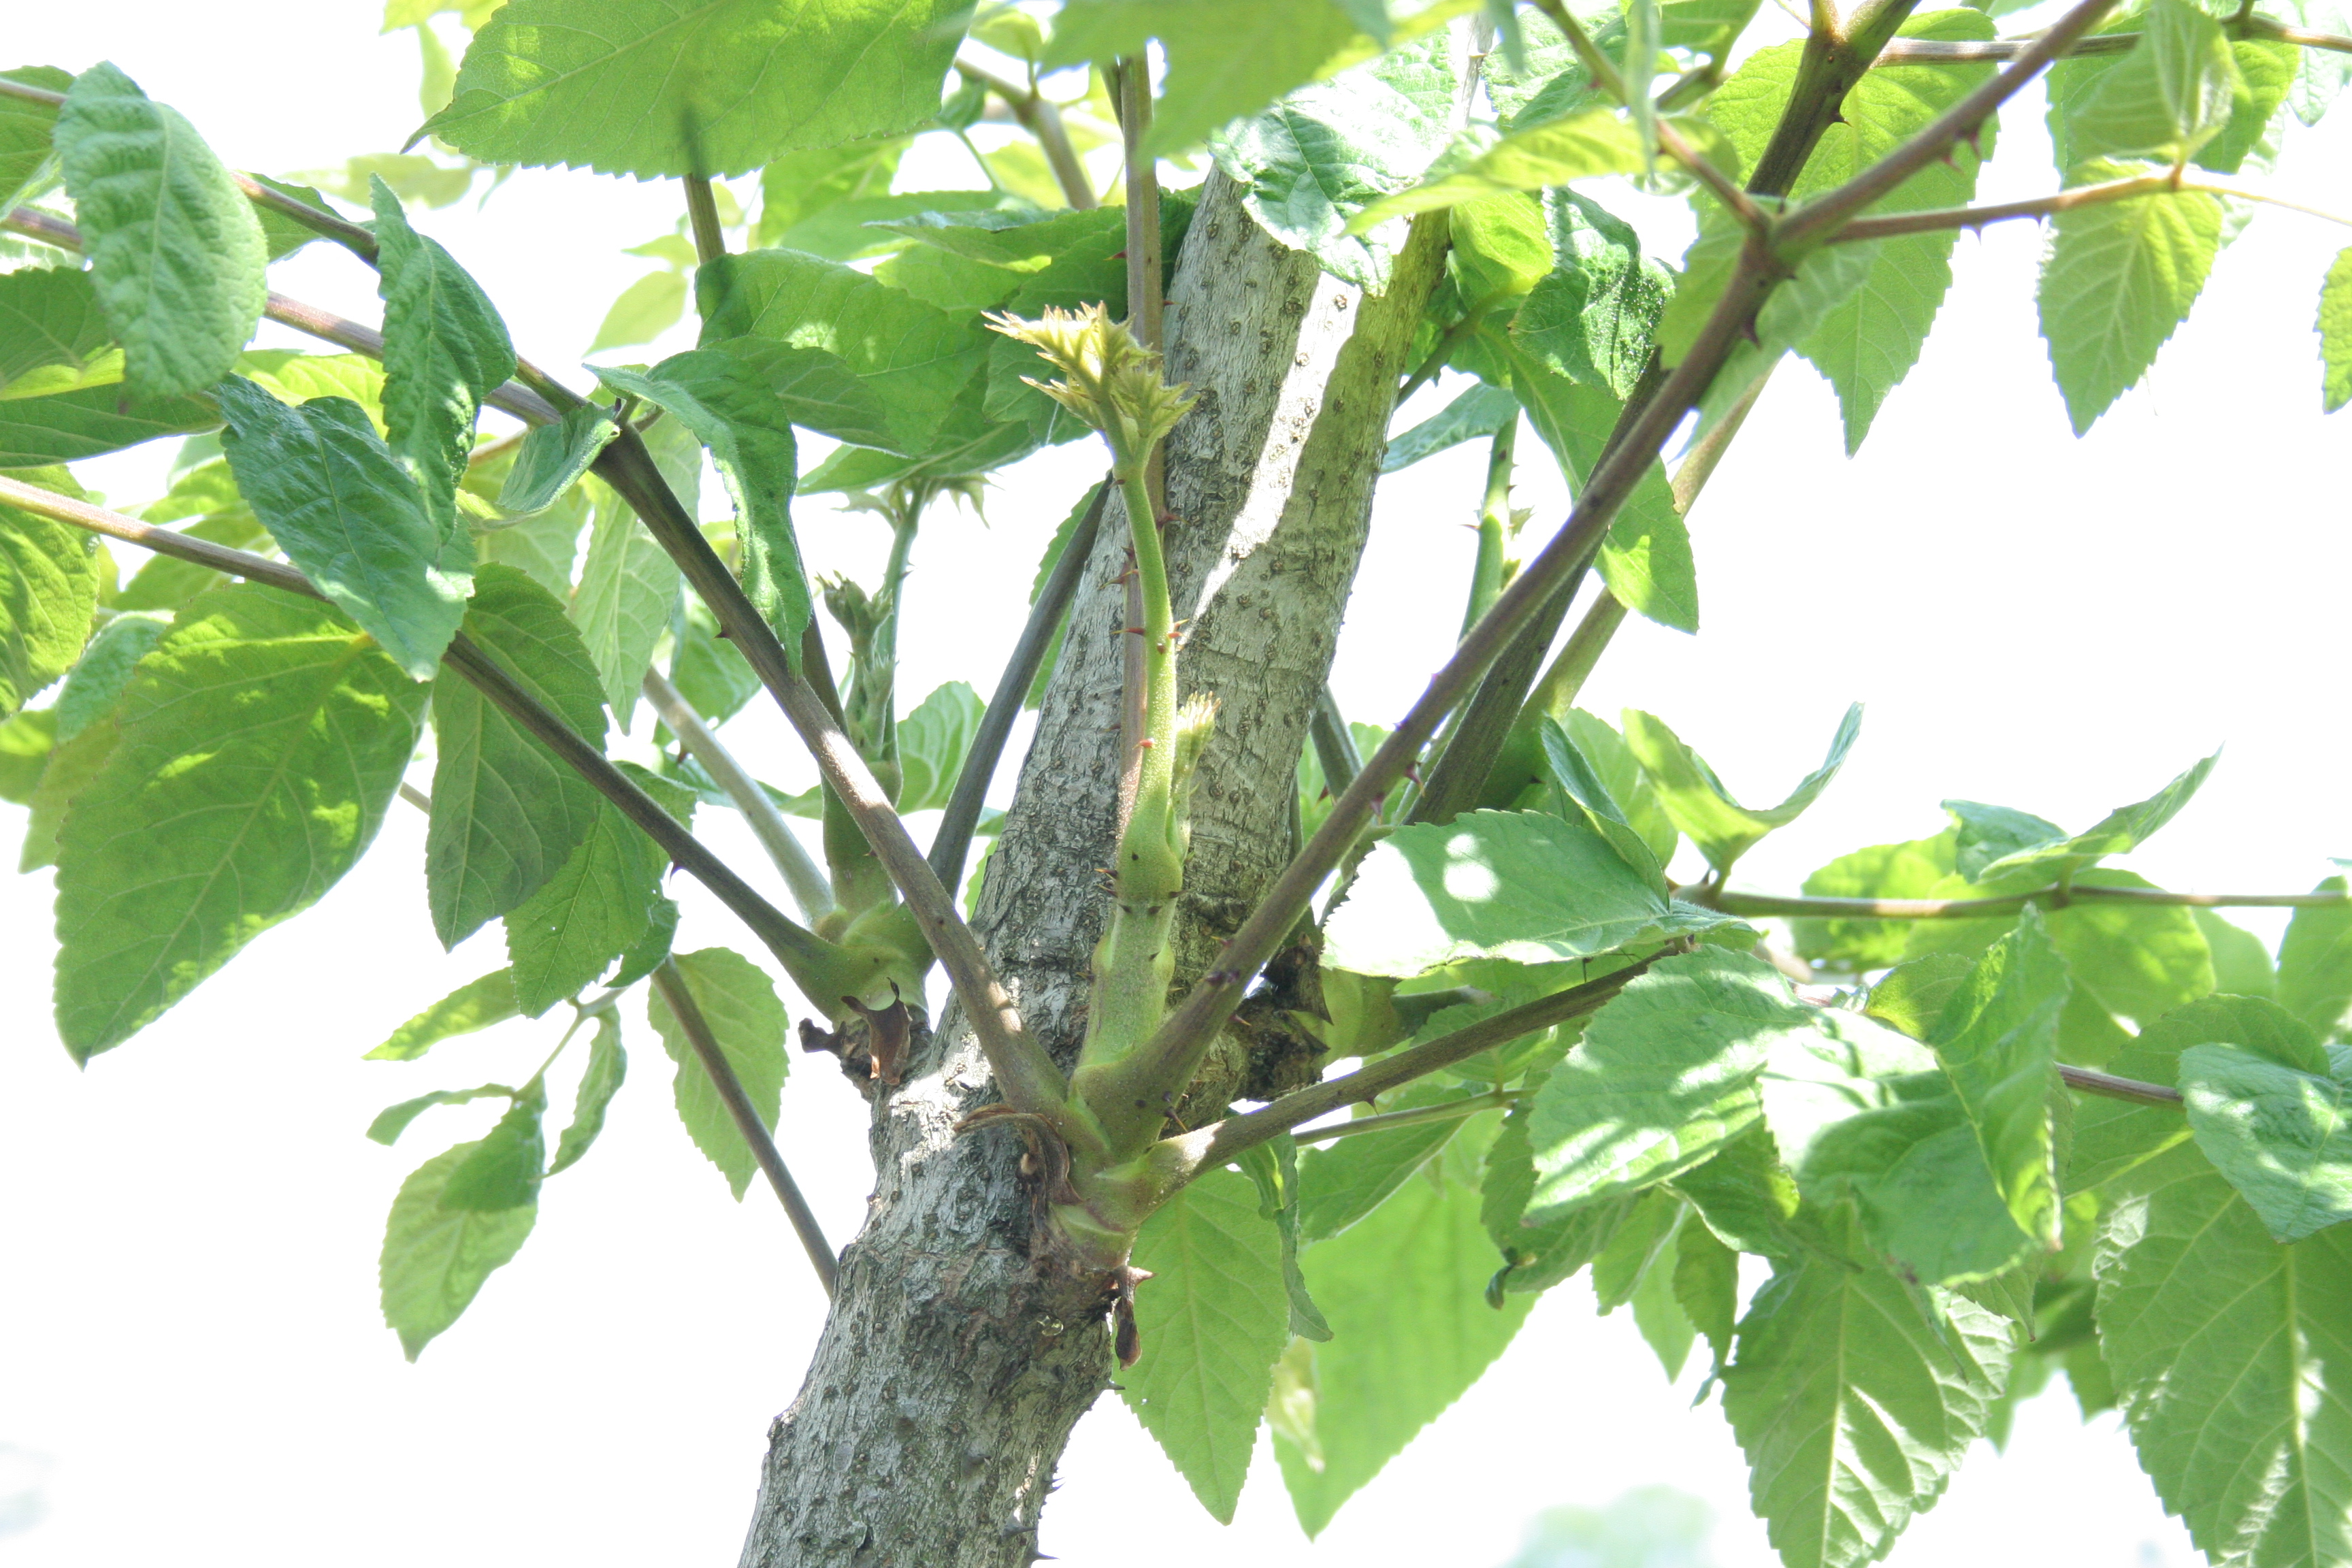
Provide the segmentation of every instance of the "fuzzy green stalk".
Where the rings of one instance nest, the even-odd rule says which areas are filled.
[[[1482,619],[1500,594],[1507,580],[1506,552],[1512,532],[1509,497],[1514,463],[1514,447],[1517,419],[1516,415],[1492,437],[1486,492],[1477,527],[1478,542],[1470,593],[1460,635],[1465,636]]]

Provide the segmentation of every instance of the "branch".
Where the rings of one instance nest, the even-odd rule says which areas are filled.
[[[805,920],[813,923],[834,907],[830,886],[825,876],[789,828],[766,790],[742,767],[670,680],[649,668],[641,686],[661,719],[736,806],[783,878]]]
[[[2018,218],[2043,218],[2072,209],[2152,195],[2160,195],[2200,187],[2178,183],[2172,173],[2126,178],[2072,188],[2053,195],[2010,203],[1929,210],[1853,219],[1826,237],[1825,244],[1847,244],[1936,230],[1981,227],[1996,222]]]
[[[2058,1074],[2065,1086],[2079,1092],[2148,1105],[2180,1105],[2184,1096],[2176,1089],[2124,1078],[2062,1063],[2057,1066]]]
[[[1186,1180],[1196,1172],[1230,1161],[1242,1152],[1316,1118],[1357,1103],[1368,1102],[1395,1088],[1544,1028],[1595,1012],[1649,968],[1661,953],[1616,973],[1523,1005],[1373,1062],[1351,1073],[1286,1094],[1258,1109],[1162,1142],[1161,1148],[1172,1151]]]
[[[998,96],[1015,118],[1037,141],[1071,207],[1089,211],[1099,205],[1083,165],[1073,148],[1058,108],[1033,84],[1025,89],[981,67],[958,58],[954,65],[959,73]]]
[[[650,976],[706,1070],[736,1126],[784,1207],[789,1219],[829,1298],[836,1292],[837,1261],[814,1213],[785,1166],[768,1127],[760,1117],[673,959],[665,958]]]
[[[606,797],[682,868],[704,883],[793,973],[833,950],[770,904],[596,749],[536,700],[461,632],[451,643],[446,661]],[[290,565],[122,516],[0,475],[0,500],[43,517],[235,576],[316,599],[324,597],[303,574]]]
[[[1039,594],[967,751],[927,859],[941,884],[952,889],[961,882],[971,840],[1004,747],[1088,563],[1111,486],[1108,478],[1101,482]]]
[[[2117,0],[2083,0],[2019,53],[2007,69],[1985,82],[1906,142],[1845,183],[1795,211],[1775,226],[1775,251],[1785,257],[1824,240],[1925,166],[1944,157],[1957,142],[1979,128],[1983,121],[2095,26]]]
[[[707,176],[688,174],[684,179],[687,209],[698,264],[707,263],[726,254],[725,240],[710,181]]]
[[[1350,786],[1364,765],[1351,733],[1328,684],[1321,690],[1309,722],[1309,735],[1325,778],[1327,791],[1336,796]]]
[[[1892,900],[1752,894],[1693,888],[1680,895],[1737,915],[1902,920],[1966,920],[2017,913],[2029,905],[2043,909],[2063,909],[2072,902],[2107,902],[2154,907],[2219,908],[2352,908],[2352,892],[2322,891],[2273,894],[2194,894],[2158,889],[2077,885],[2063,889],[2053,887],[2016,895],[1956,900]]]
[[[1508,1110],[1522,1098],[1520,1090],[1473,1096],[1454,1101],[1358,1118],[1294,1133],[1295,1142],[1302,1143],[1337,1140],[1343,1137],[1391,1131],[1444,1121],[1460,1120],[1487,1110]]]
[[[1211,1042],[1240,1000],[1250,980],[1287,937],[1315,891],[1369,824],[1380,800],[1402,777],[1448,713],[1467,695],[1483,672],[1560,587],[1586,569],[1612,521],[1677,425],[1747,333],[1755,313],[1775,283],[1752,239],[1692,348],[1618,445],[1597,464],[1566,523],[1501,595],[1486,618],[1471,631],[1350,786],[1341,794],[1323,825],[1274,882],[1182,1004],[1150,1042],[1110,1068],[1126,1093],[1150,1096],[1188,1083]]]
[[[1908,64],[1963,64],[2015,60],[2034,41],[2031,38],[1977,41],[1953,41],[1897,37],[1888,43],[1874,62],[1880,66]],[[2234,37],[2268,39],[2330,52],[2352,53],[2352,37],[2285,26],[2267,17],[2249,15],[2220,18],[2224,33]],[[2083,37],[2063,52],[2070,58],[2126,53],[2136,47],[2143,36],[2137,32]]]

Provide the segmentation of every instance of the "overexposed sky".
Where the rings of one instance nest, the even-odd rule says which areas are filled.
[[[632,1078],[592,1156],[548,1187],[532,1240],[414,1367],[378,1318],[373,1275],[383,1213],[404,1173],[494,1116],[482,1106],[433,1111],[390,1151],[361,1136],[377,1109],[416,1094],[529,1072],[561,1025],[515,1023],[398,1065],[358,1058],[426,1002],[504,962],[494,934],[443,955],[424,914],[421,816],[398,810],[360,868],[311,912],[268,935],[142,1037],[78,1072],[47,1026],[48,874],[0,887],[0,982],[17,1001],[0,1056],[0,1552],[26,1568],[173,1560],[383,1568],[417,1562],[732,1563],[770,1418],[792,1398],[824,1304],[773,1204],[757,1189],[740,1207],[675,1125],[666,1058],[631,1005]],[[1814,763],[1849,700],[1870,705],[1854,758],[1815,812],[1748,857],[1743,881],[1779,890],[1846,848],[1935,831],[1944,795],[2010,804],[2078,827],[2226,744],[2206,793],[2132,865],[2165,884],[2215,891],[2303,889],[2352,846],[2339,667],[2347,567],[2343,424],[2320,418],[2312,320],[2319,278],[2347,233],[2271,210],[2221,257],[2205,302],[2141,387],[2078,442],[2048,382],[2031,306],[2039,234],[2021,224],[1961,240],[1945,318],[1858,459],[1843,458],[1829,390],[1801,363],[1785,365],[1693,516],[1705,628],[1696,639],[1635,624],[1618,638],[1586,700],[1662,713],[1746,796],[1772,800]],[[1596,1321],[1580,1283],[1541,1303],[1505,1361],[1308,1547],[1263,1452],[1231,1531],[1212,1523],[1115,1401],[1083,1423],[1045,1519],[1044,1549],[1077,1564],[1502,1564],[1531,1513],[1664,1482],[1709,1500],[1723,1568],[1769,1562],[1719,1412],[1684,1409],[1623,1316]],[[241,166],[283,174],[398,146],[417,121],[414,39],[379,37],[366,0],[107,1],[9,16],[9,63],[119,64]],[[2108,1421],[2083,1429],[2063,1388],[2024,1410],[2009,1458],[1983,1450],[1891,1559],[1903,1568],[1972,1563],[2031,1533],[2037,1559],[2099,1568],[2190,1562]],[[531,171],[487,201],[415,216],[485,283],[525,353],[560,372],[577,362],[610,299],[648,266],[618,251],[671,228],[674,186]],[[1465,447],[1385,482],[1332,683],[1351,718],[1392,720],[1444,652],[1466,574],[1484,453]],[[920,541],[902,638],[904,701],[950,678],[992,686],[1044,541],[1100,459],[1083,446],[1046,453],[1001,477],[982,523],[941,514]],[[836,1241],[853,1234],[870,1180],[856,1096],[796,1052],[779,1140]],[[373,321],[373,276],[324,245],[275,272],[279,290]],[[873,519],[799,509],[812,563],[872,579],[886,541]],[[1982,198],[2020,197],[2053,184],[2035,109],[2010,115]],[[2343,123],[2292,142],[2278,186],[2341,207],[2348,146]],[[814,773],[757,700],[726,737],[766,777],[797,788]],[[158,489],[169,444],[89,466],[90,482],[129,505]],[[683,947],[757,944],[682,879]],[[1517,500],[1556,527],[1565,497],[1531,439]],[[706,811],[698,828],[760,877],[767,868],[728,813]],[[47,1517],[11,1535],[12,1498],[36,1494]],[[960,153],[931,164],[940,184],[972,184]],[[1398,427],[1443,405],[1448,388],[1424,391]],[[0,805],[0,843],[13,846],[22,812]],[[1651,237],[1678,251],[1670,215]]]

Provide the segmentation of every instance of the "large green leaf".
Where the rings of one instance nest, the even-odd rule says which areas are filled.
[[[468,982],[403,1024],[383,1043],[367,1054],[367,1059],[409,1060],[419,1057],[441,1040],[486,1028],[518,1016],[517,998],[510,971],[502,968]]]
[[[141,396],[159,399],[199,391],[226,375],[257,324],[265,300],[266,247],[260,226],[230,174],[178,111],[152,101],[116,66],[103,62],[77,77],[58,116],[56,142],[108,323],[125,350],[127,380]]]
[[[1673,277],[1663,266],[1643,255],[1638,235],[1626,224],[1589,198],[1570,189],[1554,189],[1543,195],[1555,258],[1553,269],[1537,283],[1510,323],[1510,336],[1542,364],[1574,380],[1602,384],[1620,400],[1629,397],[1647,363],[1660,317],[1673,290]]]
[[[942,310],[849,267],[787,251],[757,251],[719,258],[698,271],[697,292],[704,321],[703,343],[751,335],[796,348],[823,350],[838,357],[877,397],[888,421],[894,450],[910,456],[925,452],[965,386],[984,371],[990,344],[976,317]]]
[[[1424,183],[1370,204],[1350,221],[1349,228],[1362,233],[1393,218],[1512,192],[1544,190],[1591,176],[1638,174],[1643,168],[1641,143],[1632,126],[1612,108],[1597,107],[1516,130],[1455,169],[1440,165],[1442,172]]]
[[[1613,520],[1596,563],[1612,592],[1625,606],[1674,629],[1694,633],[1698,626],[1698,600],[1690,542],[1661,464],[1653,461]],[[1500,332],[1482,329],[1477,341],[1493,344],[1509,369],[1513,387],[1530,421],[1552,452],[1572,492],[1581,493],[1622,413],[1622,401],[1606,384],[1580,384],[1545,367]]]
[[[2143,374],[2195,302],[2220,247],[2223,214],[2219,199],[2193,190],[2080,206],[2056,215],[2038,293],[2041,329],[2074,432],[2082,435]],[[2137,171],[2118,165],[2093,164],[2084,168],[2084,182],[2125,176]]]
[[[79,1059],[118,1045],[173,1004],[261,931],[314,903],[357,859],[375,833],[418,739],[425,694],[331,607],[256,585],[228,585],[194,601],[171,636],[143,659],[120,710],[120,738],[100,775],[79,795],[59,840],[57,984],[58,1032]]]
[[[470,560],[454,505],[473,447],[476,419],[483,399],[515,373],[516,356],[504,323],[487,296],[442,246],[411,228],[398,197],[378,178],[371,184],[379,247],[379,292],[384,302],[383,408],[392,448],[413,475],[436,528]]]
[[[1935,837],[1868,847],[1838,858],[1809,875],[1800,889],[1808,897],[1888,899],[1922,899],[1933,896],[1939,884],[1953,875],[1955,832],[1949,829]],[[1910,922],[1848,917],[1805,918],[1790,921],[1799,955],[1858,970],[1887,967],[1903,960],[1910,935]]]
[[[229,424],[222,441],[240,489],[280,548],[325,595],[367,631],[414,679],[429,679],[463,618],[470,585],[470,557],[448,558],[446,541],[417,491],[356,403],[325,396],[291,408],[242,377],[221,381],[215,392]]]
[[[2326,1038],[2336,1037],[2352,1004],[2352,903],[2298,909],[2289,923],[2279,949],[2276,992],[2278,1003]],[[2340,875],[2320,882],[2315,891],[2344,894],[2348,884]]]
[[[1624,944],[1653,928],[1695,929],[1708,922],[1705,911],[1672,902],[1588,824],[1541,812],[1479,812],[1449,822],[1399,827],[1366,858],[1347,900],[1328,923],[1326,963],[1363,973],[1410,976],[1465,958],[1494,956],[1528,963],[1593,956]]]
[[[536,1204],[489,1211],[445,1205],[450,1181],[483,1144],[468,1143],[453,1147],[422,1165],[403,1184],[391,1210],[380,1262],[380,1289],[386,1322],[400,1337],[405,1355],[412,1363],[430,1341],[455,1323],[491,1273],[516,1255],[535,1224]]]
[[[608,488],[586,487],[593,497],[593,523],[569,611],[602,682],[602,690],[625,729],[634,712],[643,679],[677,600],[681,578],[676,563],[640,525],[634,510]]]
[[[221,425],[220,415],[211,403],[189,396],[151,397],[130,392],[120,383],[86,386],[78,390],[47,395],[0,398],[0,469],[31,468],[80,460],[132,447],[155,438],[210,430]]]
[[[2071,876],[2109,856],[2128,853],[2169,822],[2196,795],[2218,760],[2219,752],[2202,759],[2148,798],[2115,809],[2086,831],[2070,836],[2042,820],[2021,812],[1956,800],[1944,803],[1958,827],[1956,868],[1974,882],[2032,874],[2037,886]]]
[[[744,591],[788,650],[795,650],[813,614],[813,601],[789,511],[798,465],[790,412],[752,367],[740,359],[712,350],[697,350],[673,356],[645,373],[614,367],[598,373],[610,385],[655,404],[678,418],[707,448],[736,502]]]
[[[1339,1234],[1372,1213],[1463,1128],[1463,1119],[1426,1122],[1389,1131],[1345,1137],[1310,1151],[1300,1161],[1299,1232],[1303,1242],[1319,1242]],[[1407,1110],[1465,1099],[1458,1087],[1425,1083],[1413,1085],[1380,1109],[1386,1110]]]
[[[27,187],[41,178],[51,154],[58,110],[48,103],[13,97],[0,98],[0,204],[10,207],[29,197]],[[11,80],[59,94],[67,90],[74,80],[70,73],[53,67],[30,66],[0,72]]]
[[[446,947],[453,947],[488,920],[514,910],[550,881],[587,837],[603,801],[594,789],[456,671],[445,669],[432,684],[437,748],[426,848],[426,884],[435,930]],[[518,570],[496,565],[483,567],[467,619],[468,636],[508,674],[583,739],[601,749],[606,724],[595,675],[578,637],[553,598]]]
[[[738,362],[778,399],[789,422],[854,445],[887,445],[891,441],[890,416],[880,397],[836,355],[823,349],[796,347],[753,337],[722,339],[707,345],[707,351],[722,354]]]
[[[2140,1460],[2165,1504],[2213,1561],[2253,1568],[2297,1568],[2352,1562],[2352,1338],[2345,1304],[2352,1300],[2352,1231],[2339,1226],[2284,1247],[2197,1148],[2177,1147],[2131,1174],[2129,1192],[2102,1213],[2094,1264],[2101,1352],[2115,1379]]]
[[[1381,472],[1392,473],[1468,440],[1490,438],[1516,419],[1520,408],[1516,397],[1507,390],[1475,382],[1437,414],[1389,439]]]
[[[533,428],[526,435],[503,479],[496,500],[499,510],[512,517],[520,518],[541,514],[570,491],[609,443],[617,437],[620,429],[609,411],[593,405],[584,405],[566,412],[556,423]]]
[[[505,932],[520,1012],[532,1017],[582,991],[647,936],[661,895],[659,888],[668,859],[651,839],[608,801],[599,799],[586,837],[544,885],[504,916]],[[625,763],[635,783],[682,820],[690,817],[695,796],[684,787]]]
[[[1375,52],[1354,21],[1329,0],[1067,0],[1058,14],[1042,61],[1046,67],[1108,60],[1143,52],[1148,39],[1159,40],[1168,64],[1146,147],[1161,153],[1180,152],[1231,120],[1257,112],[1290,90]]]
[[[766,974],[740,955],[721,947],[675,955],[676,966],[763,1125],[774,1127],[789,1063],[784,1051],[785,1011]],[[719,1168],[740,1202],[757,1169],[756,1159],[658,987],[648,997],[648,1015],[677,1069],[673,1092],[681,1121],[698,1148]]]
[[[138,664],[171,629],[171,618],[155,613],[121,613],[96,632],[67,677],[55,705],[56,738],[60,744],[70,741],[111,714]]]
[[[1448,38],[1442,33],[1331,79],[1298,89],[1262,113],[1234,121],[1210,137],[1219,167],[1244,190],[1244,204],[1259,226],[1285,246],[1312,254],[1331,274],[1375,294],[1383,291],[1404,232],[1392,228],[1352,236],[1348,223],[1370,202],[1401,190],[1416,179],[1450,138],[1455,84],[1447,52]]]
[[[74,665],[88,637],[100,588],[96,539],[83,531],[0,504],[0,719],[11,715]]]
[[[1331,1326],[1334,1338],[1307,1352],[1317,1465],[1294,1437],[1277,1429],[1275,1448],[1298,1521],[1310,1535],[1320,1532],[1348,1498],[1370,1482],[1411,1439],[1471,1386],[1508,1344],[1533,1303],[1531,1296],[1510,1296],[1493,1310],[1482,1297],[1496,1258],[1479,1220],[1476,1191],[1448,1180],[1410,1182],[1370,1216],[1337,1237],[1307,1249],[1301,1262],[1307,1283]]]
[[[2069,971],[2035,910],[2027,910],[2016,929],[1991,946],[1949,1001],[1928,1036],[2013,1218],[2023,1233],[2053,1251],[2059,1241],[2061,1195],[2057,1186],[2053,1111],[2060,1089],[2056,1069],[2059,1021],[2069,994]]]
[[[566,165],[640,176],[741,174],[785,153],[916,131],[935,116],[943,76],[959,43],[964,9],[950,0],[511,0],[490,16],[467,51],[449,104],[424,129],[482,163]]]
[[[1256,1190],[1247,1177],[1221,1167],[1181,1189],[1146,1221],[1136,1240],[1132,1263],[1152,1276],[1138,1289],[1134,1306],[1141,1355],[1119,1378],[1123,1399],[1186,1479],[1202,1505],[1223,1523],[1231,1523],[1273,1380],[1273,1366],[1290,1339],[1288,1300],[1276,1226],[1260,1215]]]
[[[1833,737],[1823,763],[1807,775],[1780,805],[1769,808],[1748,808],[1735,801],[1709,766],[1661,721],[1640,710],[1626,710],[1622,715],[1622,735],[1652,780],[1664,808],[1677,828],[1696,845],[1718,874],[1726,872],[1740,855],[1774,829],[1793,821],[1819,797],[1838,773],[1859,731],[1862,706],[1851,705]]]
[[[2323,412],[2334,413],[2352,400],[2352,247],[2339,252],[2325,277],[2319,300],[2316,329],[2320,337],[2323,366]]]
[[[2007,1374],[2011,1331],[2007,1320],[1960,1297],[1908,1285],[1883,1268],[1853,1267],[1834,1257],[1812,1254],[1776,1275],[1757,1296],[1738,1329],[1736,1359],[1724,1374],[1726,1414],[1751,1467],[1750,1499],[1783,1563],[1793,1568],[1847,1568],[1880,1559],[1914,1516],[1932,1506],[1985,1423]]]
[[[103,319],[91,273],[75,268],[26,269],[0,275],[0,395],[14,400],[100,381],[102,363],[111,359],[112,338]]]
[[[1759,1110],[1755,1082],[1777,1039],[1817,1032],[1832,1016],[1799,1002],[1779,973],[1764,961],[1721,948],[1662,958],[1587,1023],[1581,1043],[1538,1089],[1528,1130],[1537,1179],[1526,1218],[1538,1224],[1562,1210],[1634,1192],[1696,1165],[1756,1123]]]
[[[2295,1021],[2273,1004],[2261,999],[2214,995],[2191,1004],[2147,1025],[2105,1064],[2106,1069],[2138,1081],[2173,1088],[2178,1082],[2181,1055],[2191,1047],[2217,1042],[2266,1047],[2294,1033]],[[2160,1154],[2191,1140],[2192,1131],[2180,1109],[2170,1105],[2147,1105],[2100,1097],[2084,1097],[2074,1105],[2066,1174],[2068,1190],[2079,1193],[2113,1185]]]
[[[2246,1005],[2227,1014],[2206,1012],[2201,1034],[2214,1037],[2185,1047],[2179,1054],[2179,1083],[2195,1142],[2281,1242],[2294,1242],[2352,1215],[2352,1131],[2346,1120],[2347,1086],[2330,1054],[2305,1026],[2276,1009]]]
[[[2153,0],[2137,19],[2140,43],[2098,77],[2095,89],[2067,113],[2066,151],[2074,160],[2144,156],[2172,162],[2187,160],[2229,121],[2239,78],[2231,51],[2217,20],[2183,0]]]
[[[954,681],[937,688],[897,725],[896,733],[901,777],[897,806],[901,813],[944,808],[956,784],[986,705],[965,682]]]

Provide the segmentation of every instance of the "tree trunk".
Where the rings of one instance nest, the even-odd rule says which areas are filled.
[[[996,1094],[982,1055],[952,1005],[936,1035],[919,1044],[902,1088],[877,1100],[872,1141],[878,1181],[863,1232],[843,1253],[838,1293],[798,1399],[774,1424],[744,1568],[1004,1568],[1030,1562],[1054,1464],[1112,1370],[1100,1282],[1031,1265],[1029,1195],[1016,1177],[1017,1141],[1000,1132],[955,1137],[952,1124]],[[1188,984],[1287,858],[1294,773],[1360,552],[1395,384],[1443,253],[1435,231],[1417,232],[1385,297],[1368,300],[1264,236],[1223,178],[1213,175],[1187,238],[1167,310],[1171,378],[1191,384],[1200,401],[1168,442],[1170,564],[1187,689],[1214,691],[1223,706],[1196,798],[1177,981]],[[1123,510],[1114,496],[984,889],[978,930],[1033,1029],[1066,1065],[1075,1058],[1115,836],[1125,543]],[[1222,1105],[1244,1073],[1236,1050],[1204,1072],[1202,1100]]]

